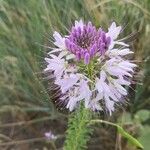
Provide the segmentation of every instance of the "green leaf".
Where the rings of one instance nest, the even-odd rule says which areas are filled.
[[[97,123],[102,123],[117,127],[118,132],[124,137],[127,138],[128,141],[137,147],[143,149],[144,148],[142,144],[136,139],[131,135],[125,131],[122,127],[117,124],[110,122],[102,120],[92,120],[91,119],[90,124]]]
[[[148,119],[149,119],[150,116],[150,112],[147,110],[141,110],[137,112],[135,116],[136,118],[137,119],[143,122],[144,121]]]
[[[128,139],[129,142],[138,147],[143,149],[144,148],[142,144],[136,139],[131,135],[124,130],[123,128],[118,125],[116,125],[117,128],[119,133],[124,137]]]

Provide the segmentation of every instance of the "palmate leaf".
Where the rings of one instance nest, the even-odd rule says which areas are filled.
[[[90,124],[98,123],[102,123],[107,124],[113,126],[115,126],[120,134],[124,137],[132,144],[139,148],[144,149],[143,145],[135,138],[124,130],[122,127],[117,124],[102,120],[92,120],[91,119]]]

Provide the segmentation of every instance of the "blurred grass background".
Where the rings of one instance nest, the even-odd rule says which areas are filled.
[[[86,21],[91,20],[97,27],[102,26],[107,27],[113,20],[124,27],[124,31],[122,36],[126,36],[132,33],[134,34],[128,39],[132,49],[135,53],[134,58],[137,62],[139,66],[136,77],[140,83],[132,86],[132,90],[129,90],[130,94],[130,99],[128,109],[119,115],[120,120],[116,120],[120,123],[121,120],[122,125],[134,135],[138,137],[140,141],[144,144],[145,150],[149,150],[150,128],[150,112],[149,114],[150,105],[150,49],[149,45],[150,41],[150,0],[0,0],[0,149],[20,150],[32,150],[61,149],[65,137],[64,133],[66,129],[67,115],[62,112],[56,110],[54,105],[49,97],[50,93],[47,88],[47,80],[45,80],[41,74],[44,66],[44,58],[49,49],[45,46],[50,46],[52,38],[51,37],[54,30],[58,31],[65,35],[75,19],[83,19]],[[133,147],[128,144],[117,135],[115,140],[111,135],[111,132],[107,132],[107,127],[103,130],[96,127],[97,134],[95,134],[89,144],[89,150],[100,150],[104,149],[109,150],[124,150],[133,149]],[[54,142],[46,142],[43,138],[45,132],[50,130],[61,137]],[[22,144],[18,144],[19,139],[24,142]]]

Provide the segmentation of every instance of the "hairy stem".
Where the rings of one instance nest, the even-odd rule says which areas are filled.
[[[89,110],[85,108],[84,107],[81,103],[79,110],[78,108],[73,114],[71,114],[69,121],[69,126],[67,132],[67,136],[65,144],[64,150],[81,150],[86,148],[86,145],[89,138],[89,134],[91,133],[91,129],[88,128],[88,125],[91,119],[91,115]]]

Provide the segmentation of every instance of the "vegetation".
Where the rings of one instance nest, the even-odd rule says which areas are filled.
[[[148,140],[150,137],[150,115],[149,111],[150,107],[150,82],[149,78],[150,74],[150,49],[149,45],[150,41],[150,0],[64,0],[0,0],[0,142],[0,149],[15,149],[28,150],[37,149],[41,150],[50,149],[62,149],[64,141],[65,133],[67,126],[68,113],[63,111],[57,110],[51,99],[51,92],[48,87],[48,81],[44,76],[42,71],[45,66],[44,58],[49,49],[48,49],[52,44],[53,39],[52,38],[53,31],[59,31],[64,34],[67,33],[69,27],[71,26],[75,19],[91,20],[96,26],[103,26],[107,27],[113,20],[124,27],[123,34],[128,38],[126,39],[130,44],[135,54],[134,58],[139,66],[135,75],[135,83],[129,91],[129,96],[128,105],[125,109],[121,108],[113,117],[109,118],[102,114],[102,117],[113,122],[117,122],[129,131],[133,136],[138,137],[141,142],[144,146],[146,150],[148,150],[150,146]],[[123,149],[127,150],[133,148],[130,144],[127,144],[126,140],[121,138],[120,135],[116,134],[115,128],[97,124],[93,128],[95,132],[88,144],[88,149],[92,150],[99,149],[114,150],[115,148],[120,150]],[[55,141],[47,142],[44,137],[44,133],[50,130],[60,137]]]

